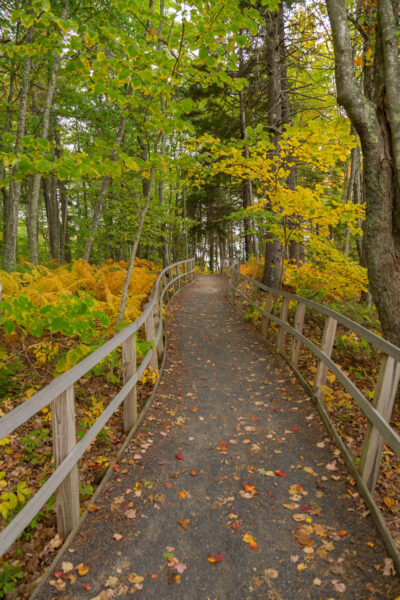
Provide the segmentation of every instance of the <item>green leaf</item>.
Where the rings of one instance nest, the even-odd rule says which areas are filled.
[[[199,51],[199,55],[200,59],[205,60],[209,55],[209,49],[206,47],[201,47]]]
[[[190,98],[185,98],[181,101],[181,105],[185,113],[189,114],[192,111],[193,107],[193,100]]]
[[[13,332],[15,328],[15,324],[14,323],[11,319],[7,319],[4,324],[3,327],[5,333],[9,335]]]

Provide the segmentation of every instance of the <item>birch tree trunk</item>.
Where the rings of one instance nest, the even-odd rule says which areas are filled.
[[[29,245],[31,262],[36,265],[38,262],[38,212],[40,191],[41,177],[40,172],[34,175],[31,198],[28,207],[28,215],[29,225],[28,229],[29,235]],[[51,68],[49,80],[47,88],[42,118],[42,125],[41,136],[44,140],[48,138],[50,119],[58,73],[61,61],[61,55],[56,51],[53,52],[53,63]],[[61,19],[66,19],[68,15],[69,4],[69,0],[64,0],[61,15]]]
[[[14,179],[14,168],[11,173],[10,182],[10,190],[4,199],[4,217],[5,221],[4,234],[4,266],[5,270],[10,271],[14,270],[16,263],[17,235],[18,225],[18,211],[21,193],[22,182]],[[20,98],[15,148],[16,152],[19,147],[21,138],[25,135],[27,111],[31,65],[31,56],[27,54],[24,58],[20,92]],[[26,40],[26,44],[32,44],[34,32],[33,26],[27,29]]]
[[[134,242],[131,251],[129,264],[126,278],[124,284],[119,312],[116,324],[115,332],[122,321],[126,306],[129,288],[130,283],[134,268],[134,265],[141,236],[146,216],[150,203],[153,184],[153,173],[154,169],[152,167],[149,178],[143,182],[143,187],[145,202],[144,206],[140,214],[140,218]]]

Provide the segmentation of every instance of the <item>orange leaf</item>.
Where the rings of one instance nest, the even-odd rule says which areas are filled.
[[[77,570],[80,576],[83,576],[87,574],[89,570],[89,566],[82,563],[81,563],[77,566]]]

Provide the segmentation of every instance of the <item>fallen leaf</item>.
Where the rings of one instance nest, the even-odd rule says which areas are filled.
[[[295,521],[299,522],[304,521],[306,520],[306,516],[304,514],[300,513],[295,513],[297,514],[293,514],[292,517]]]
[[[179,520],[179,523],[184,530],[186,531],[189,527],[190,521],[188,519],[184,518],[183,518]]]
[[[314,471],[312,467],[304,466],[303,469],[305,472],[314,476],[317,477],[317,473]]]
[[[280,477],[285,477],[286,475],[287,474],[282,471],[283,470],[277,469],[279,470],[275,470],[275,474]]]
[[[294,534],[296,539],[300,546],[314,546],[316,542],[315,541],[311,539],[310,534],[312,531],[312,527],[310,532],[308,528],[310,526],[306,525],[301,525],[303,526],[299,526],[297,532]]]
[[[88,512],[98,512],[96,511],[100,510],[100,506],[99,506],[95,504],[89,503],[86,506],[86,510],[87,508]]]
[[[77,567],[78,574],[81,576],[85,576],[88,572],[89,570],[89,566],[82,563],[80,563]]]
[[[188,566],[180,562],[179,561],[176,565],[175,563],[174,569],[180,574],[182,574],[186,569],[187,567]]]
[[[326,469],[332,471],[336,471],[338,470],[336,466],[337,461],[336,460],[332,461],[332,462],[325,465]]]
[[[184,458],[183,454],[177,454],[175,455],[177,460],[184,460]]]
[[[321,581],[319,578],[315,578],[313,581],[313,584],[317,586],[320,586],[322,582]]]
[[[251,534],[247,533],[243,536],[242,540],[249,544],[252,549],[256,549],[258,548],[258,544],[257,543]]]
[[[128,576],[128,579],[130,583],[135,584],[139,584],[143,582],[144,581],[144,577],[136,574],[134,572]]]
[[[394,566],[394,564],[392,559],[388,557],[384,559],[384,564],[383,575],[386,576],[391,576],[391,575],[395,576],[396,572]]]
[[[389,497],[387,497],[387,496],[383,498],[383,501],[389,510],[391,510],[397,503],[395,498]]]
[[[109,576],[105,583],[105,586],[108,587],[112,588],[116,586],[118,583],[118,578],[114,576]]]
[[[299,558],[299,556],[297,555],[292,555],[290,558],[291,562],[296,563],[298,562]]]
[[[222,559],[222,554],[215,553],[211,553],[207,558],[208,562],[213,563],[221,562],[223,558]]]
[[[258,471],[257,472],[268,477],[274,477],[274,472],[272,471],[267,471],[261,468],[260,468],[256,470]]]
[[[188,491],[186,490],[183,490],[177,494],[182,498],[190,497],[190,495]]]
[[[72,563],[64,561],[61,565],[61,568],[64,574],[70,572],[71,570],[72,572],[74,568]]]
[[[125,512],[125,516],[130,519],[132,519],[136,518],[136,509],[130,509]]]
[[[118,533],[114,533],[112,537],[117,541],[120,541],[123,537],[123,535]]]
[[[342,583],[335,579],[331,581],[332,586],[335,590],[336,591],[340,593],[344,593],[346,589],[346,587],[344,583]]]
[[[62,591],[66,586],[66,582],[61,580],[50,580],[48,584],[54,587],[59,591]]]
[[[303,571],[303,570],[307,569],[307,565],[303,563],[299,563],[297,566],[298,571]]]
[[[275,569],[269,568],[264,571],[264,575],[265,577],[273,579],[278,578],[278,571]]]

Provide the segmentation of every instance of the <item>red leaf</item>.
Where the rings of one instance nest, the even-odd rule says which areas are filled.
[[[184,458],[183,454],[176,454],[176,459],[179,460],[183,460]]]
[[[307,513],[311,512],[312,508],[311,506],[307,505],[302,505],[300,509],[303,513]]]
[[[298,432],[299,430],[299,428],[297,427],[291,427],[291,431],[294,432]]]
[[[119,465],[117,464],[116,463],[113,467],[114,471],[119,471]]]
[[[268,495],[271,499],[273,497],[273,493],[272,492],[268,492]]]
[[[84,589],[88,590],[88,591],[92,589],[91,585],[89,584],[84,584]]]
[[[233,523],[232,524],[232,529],[236,531],[240,529],[241,527],[241,525],[239,523],[235,522]]]
[[[281,477],[285,477],[286,476],[286,472],[285,474],[282,470],[277,470],[275,471],[276,475],[277,475]]]
[[[222,559],[222,554],[221,554],[214,553],[210,554],[207,560],[209,561],[207,562],[214,563],[221,562],[223,558]]]

